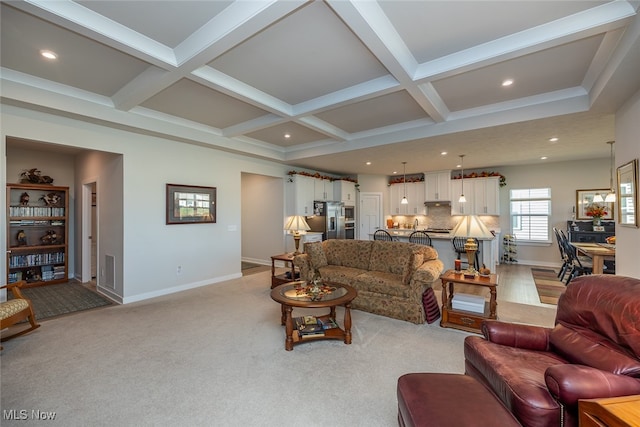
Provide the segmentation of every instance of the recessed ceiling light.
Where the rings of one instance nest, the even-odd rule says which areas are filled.
[[[284,138],[288,138],[287,139],[291,137],[292,136],[288,133],[285,133],[284,136]]]
[[[548,159],[548,157],[547,156],[543,156],[539,159],[544,160]]]
[[[515,82],[511,79],[506,79],[502,82],[502,86],[505,87],[510,86]]]
[[[457,164],[456,167],[457,168],[461,168],[462,165],[461,164]]]
[[[57,55],[55,52],[48,50],[41,50],[40,52],[41,56],[42,56],[45,58],[53,60],[53,59],[57,59]]]
[[[397,174],[397,171],[394,171],[391,173],[396,174]]]
[[[549,142],[556,142],[560,139],[557,137],[551,137],[550,139],[549,137]]]
[[[442,156],[449,154],[445,151],[444,151],[440,153]]]
[[[364,164],[369,165],[371,165],[371,163],[372,162],[368,161]]]

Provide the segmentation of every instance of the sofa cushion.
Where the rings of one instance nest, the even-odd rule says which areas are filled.
[[[424,260],[424,255],[420,252],[413,252],[408,263],[405,266],[402,280],[404,284],[409,284],[413,275],[418,268],[423,264]]]
[[[568,363],[560,357],[550,352],[534,351],[495,344],[477,336],[468,336],[464,342],[465,372],[488,385],[500,399],[520,421],[524,425],[548,426],[559,425],[559,405],[549,393],[545,381],[544,373],[548,367]]]
[[[355,277],[362,273],[362,270],[350,267],[330,265],[322,266],[318,270],[323,281],[327,281],[342,284],[352,285]]]
[[[640,361],[616,344],[596,332],[580,328],[571,329],[559,324],[550,332],[550,342],[552,349],[572,363],[584,365],[617,374],[634,376],[640,378]]]
[[[630,351],[635,355],[640,355],[640,299],[638,295],[640,291],[640,282],[635,278],[613,275],[585,275],[572,280],[558,302],[557,322],[567,326],[572,329],[579,327],[595,331],[613,342]],[[607,283],[604,287],[601,282]]]
[[[360,271],[360,274],[353,278],[352,286],[359,290],[375,293],[388,296],[394,296],[408,299],[412,297],[411,288],[402,282],[402,276],[397,274],[375,271]]]
[[[372,241],[354,240],[330,239],[322,242],[329,265],[336,265],[362,269],[364,270],[368,269],[371,255],[371,247]]]
[[[307,254],[308,253],[310,266],[312,270],[316,270],[328,264],[327,258],[325,254],[322,242],[310,242],[305,244],[304,249]]]
[[[375,271],[396,274],[402,277],[408,264],[412,263],[411,258],[414,251],[413,245],[402,242],[373,241],[371,252],[370,261],[367,269],[371,271]]]

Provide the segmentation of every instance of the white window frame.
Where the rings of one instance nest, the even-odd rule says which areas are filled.
[[[509,194],[510,224],[510,231],[512,235],[516,236],[518,243],[533,244],[548,244],[552,243],[551,228],[551,215],[552,211],[551,200],[551,188],[536,188],[514,189],[510,190]],[[522,223],[522,219],[526,217],[547,217],[546,239],[531,239],[531,233],[530,228],[526,233],[529,238],[522,238],[522,232],[517,230],[513,225],[517,223]],[[513,213],[513,202],[544,201],[548,203],[548,209],[546,214],[536,213]],[[538,196],[520,197],[513,196],[514,194],[526,192],[530,193],[535,192],[540,193],[542,189],[548,193],[545,197]]]

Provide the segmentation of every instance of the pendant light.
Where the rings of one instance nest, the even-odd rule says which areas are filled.
[[[613,183],[613,174],[614,162],[613,145],[616,141],[609,141],[606,143],[610,145],[610,189],[609,193],[605,197],[604,201],[608,203],[614,203],[616,200],[616,194],[615,189]]]
[[[402,162],[403,164],[403,173],[404,191],[404,196],[401,201],[401,204],[408,204],[408,200],[406,196],[406,163],[408,162]]]
[[[461,165],[462,171],[461,178],[462,176],[461,187],[461,193],[460,197],[458,201],[460,203],[466,203],[466,199],[464,195],[464,172],[463,159],[465,155],[459,155],[459,156],[461,159]]]

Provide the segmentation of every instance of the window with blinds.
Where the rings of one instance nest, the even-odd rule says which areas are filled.
[[[535,188],[533,189],[514,189],[510,190],[510,205],[511,233],[516,237],[519,242],[551,243],[551,238],[549,226],[551,211],[551,188]]]

